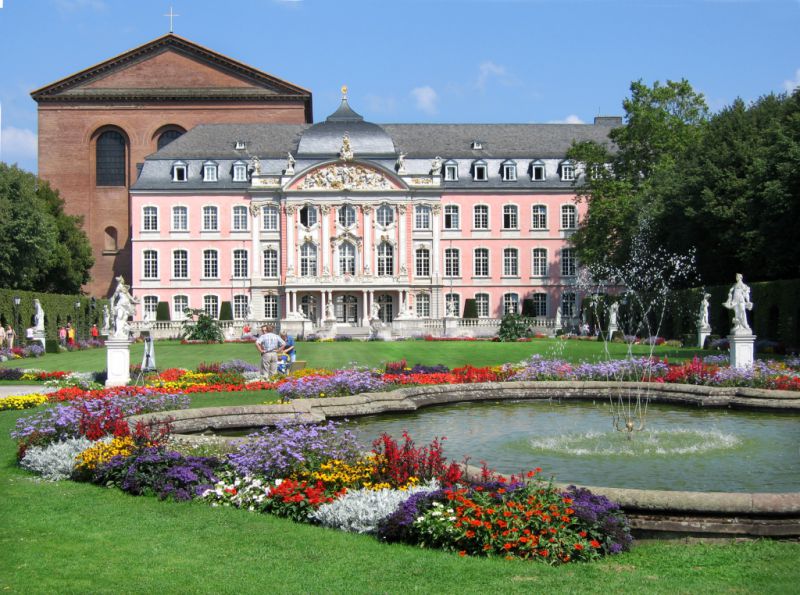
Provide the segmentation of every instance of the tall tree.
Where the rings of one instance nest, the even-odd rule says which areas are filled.
[[[5,287],[49,292],[78,293],[82,285],[89,280],[89,271],[93,263],[89,241],[82,229],[82,218],[65,215],[63,208],[63,201],[55,190],[32,174],[13,166],[0,163],[0,236],[3,240],[0,244],[0,286]]]

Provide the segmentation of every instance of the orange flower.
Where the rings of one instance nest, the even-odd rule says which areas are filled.
[[[471,538],[475,536],[475,532],[471,530],[467,530],[465,534],[467,538]]]
[[[596,540],[592,540],[591,539],[590,544],[593,548],[600,548],[601,544]]]
[[[508,550],[512,549],[513,545],[514,544],[509,543],[505,543],[503,547],[506,550]]]
[[[467,555],[466,551],[464,550],[460,551],[459,552],[459,556],[463,557]]]
[[[580,551],[584,549],[584,546],[580,544],[576,544],[575,547],[576,550]]]

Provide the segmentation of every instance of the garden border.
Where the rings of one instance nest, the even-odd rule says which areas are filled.
[[[153,423],[170,419],[173,431],[180,440],[197,441],[209,440],[202,436],[188,436],[183,433],[272,425],[279,421],[291,419],[303,422],[322,422],[329,418],[355,417],[392,412],[412,411],[425,406],[469,401],[538,399],[581,400],[604,398],[639,387],[646,388],[652,401],[684,405],[743,409],[800,412],[800,393],[795,392],[737,387],[718,387],[672,384],[581,381],[524,381],[495,383],[420,386],[408,387],[386,392],[366,393],[345,397],[296,400],[286,404],[205,408],[145,414],[128,418],[132,426],[138,422]],[[584,486],[619,503],[626,512],[637,537],[664,539],[694,537],[706,539],[727,539],[744,537],[800,538],[800,492],[768,493],[685,492]]]

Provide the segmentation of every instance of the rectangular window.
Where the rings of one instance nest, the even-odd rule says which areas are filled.
[[[173,176],[172,180],[175,182],[185,182],[188,180],[187,167],[186,165],[173,165]]]
[[[186,311],[189,307],[188,296],[182,295],[175,295],[173,298],[173,320],[181,320],[185,319],[186,315]]]
[[[217,182],[217,165],[213,164],[207,164],[203,166],[204,176],[204,182]]]
[[[278,319],[278,296],[270,294],[264,296],[264,315],[266,319]]]
[[[576,307],[576,298],[575,293],[567,292],[562,294],[561,303],[561,310],[562,316],[569,318],[575,317]]]
[[[514,293],[509,293],[503,295],[503,310],[504,314],[519,314],[519,299],[518,294]]]
[[[235,295],[233,299],[233,313],[235,319],[248,319],[248,313],[249,297],[246,295]]]
[[[454,230],[459,229],[460,224],[459,217],[459,207],[456,205],[448,205],[444,207],[444,228]]]
[[[518,260],[518,251],[513,248],[504,248],[503,271],[503,275],[507,277],[515,277],[519,275]]]
[[[449,248],[445,250],[445,276],[450,277],[460,277],[460,254],[458,249]]]
[[[415,277],[430,277],[430,250],[423,248],[416,250],[415,257]]]
[[[514,205],[505,205],[503,208],[503,229],[509,230],[518,229],[518,208]]]
[[[233,277],[241,279],[249,277],[248,260],[248,254],[247,250],[241,249],[236,249],[233,254]]]
[[[547,294],[537,293],[532,295],[533,311],[533,316],[538,317],[547,317]]]
[[[532,229],[537,230],[547,230],[547,207],[544,205],[534,205],[532,208]]]
[[[278,220],[278,209],[273,206],[264,206],[262,209],[262,229],[265,231],[276,231],[279,229]]]
[[[575,206],[571,205],[563,205],[561,208],[561,229],[575,229],[577,226],[577,210]]]
[[[188,208],[184,206],[175,206],[172,210],[172,231],[188,231]]]
[[[486,248],[476,248],[474,254],[474,276],[479,277],[489,277],[489,250]]]
[[[219,306],[219,300],[218,296],[212,295],[207,295],[203,297],[204,303],[204,310],[207,315],[213,318],[218,318]]]
[[[572,165],[562,165],[562,181],[573,181],[575,178],[575,167]]]
[[[517,177],[516,172],[516,164],[504,164],[502,167],[502,181],[516,181]]]
[[[269,278],[278,278],[278,254],[277,250],[271,249],[263,250],[263,276]]]
[[[417,316],[421,318],[429,318],[431,314],[430,313],[430,294],[417,294],[415,303]]]
[[[532,168],[532,181],[545,181],[546,177],[545,172],[545,165],[533,165]]]
[[[203,231],[218,231],[218,210],[216,206],[205,206],[203,209]]]
[[[188,279],[189,276],[188,271],[188,251],[184,250],[175,250],[173,253],[173,279]]]
[[[562,249],[561,268],[561,277],[574,277],[576,274],[576,267],[575,250],[571,248]]]
[[[145,250],[143,253],[143,279],[158,279],[158,256],[156,251],[152,250]]]
[[[489,229],[489,207],[486,205],[476,205],[474,208],[474,229],[478,230],[482,230]]]
[[[218,254],[216,250],[204,250],[203,255],[203,277],[207,279],[215,279],[219,277],[218,264]]]
[[[247,181],[247,170],[246,165],[237,165],[239,164],[233,166],[233,182],[242,182]]]
[[[475,295],[475,300],[477,312],[478,317],[489,317],[489,294],[480,293]]]
[[[474,181],[488,181],[488,167],[484,164],[477,164],[473,166],[474,176]]]
[[[446,164],[444,167],[444,177],[445,181],[458,181],[458,168],[457,164]]]
[[[156,206],[146,206],[143,210],[143,231],[158,231],[158,212]]]
[[[537,277],[547,277],[548,275],[547,250],[542,248],[537,248],[532,251],[532,276]]]
[[[247,231],[249,226],[248,224],[249,218],[248,208],[244,206],[235,206],[233,209],[233,231]]]
[[[431,228],[431,208],[428,206],[421,205],[415,207],[415,229],[420,230],[427,230]]]

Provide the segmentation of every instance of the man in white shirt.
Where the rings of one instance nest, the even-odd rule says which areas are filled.
[[[285,341],[280,337],[274,333],[274,327],[267,325],[263,325],[261,334],[256,341],[256,346],[261,355],[260,373],[262,377],[270,378],[277,373],[278,361],[278,353],[285,345]]]

